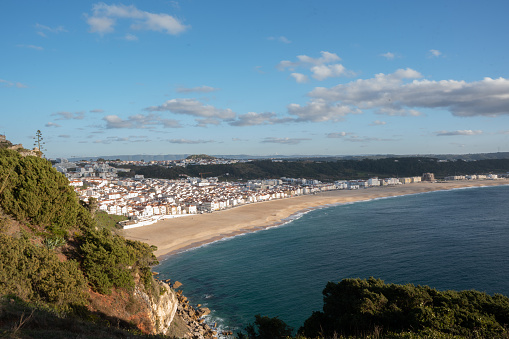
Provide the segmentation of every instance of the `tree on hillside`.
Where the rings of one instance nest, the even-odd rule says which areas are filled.
[[[237,339],[277,339],[291,337],[292,335],[293,329],[284,322],[277,317],[271,318],[267,316],[262,316],[258,314],[255,316],[255,320],[254,324],[249,324],[245,329],[247,336],[241,332],[237,333]]]
[[[36,141],[34,141],[34,146],[38,148],[41,152],[45,151],[44,146],[45,144],[44,139],[40,130],[37,130],[36,135],[32,138]]]
[[[299,329],[299,333],[308,338],[341,336],[358,336],[368,334],[402,334],[409,332],[422,334],[426,337],[450,338],[454,337],[465,338],[507,338],[507,324],[509,324],[509,298],[500,294],[492,296],[479,291],[441,291],[425,286],[386,284],[380,279],[371,278],[367,279],[344,279],[338,283],[329,282],[323,291],[323,311],[315,312],[305,321],[304,326]]]

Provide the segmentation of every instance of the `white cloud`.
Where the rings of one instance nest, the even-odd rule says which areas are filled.
[[[207,93],[217,91],[220,89],[209,86],[199,86],[197,87],[188,88],[184,87],[178,87],[176,91],[179,93]]]
[[[13,82],[2,79],[0,79],[0,84],[3,84],[3,87],[10,87],[23,88],[27,88],[29,87],[21,83],[17,82]]]
[[[102,109],[94,109],[89,111],[92,113],[102,113],[105,111]]]
[[[286,44],[290,44],[292,42],[289,39],[283,36],[278,36],[280,37],[269,37],[266,39],[273,41],[278,41]]]
[[[286,60],[280,62],[277,66],[278,69],[282,71],[289,69],[291,72],[300,67],[308,69],[312,73],[312,77],[317,80],[321,81],[331,77],[338,77],[354,74],[350,71],[347,71],[343,65],[336,63],[342,59],[337,54],[324,51],[321,52],[321,57],[317,58],[310,57],[306,55],[301,55],[297,56],[298,61],[294,62]],[[308,80],[307,76],[301,73],[295,73],[295,72],[290,75],[298,82],[304,82]]]
[[[298,65],[299,67],[299,63],[293,62],[287,60],[283,60],[276,66],[279,70],[283,71],[287,68],[291,70],[294,70]]]
[[[88,19],[87,17],[87,22],[90,26],[90,28],[89,32],[93,33],[97,33],[101,34],[110,33],[114,31],[113,27],[115,23],[115,20],[108,17],[89,17]]]
[[[313,58],[306,55],[297,55],[298,62],[294,62],[286,60],[280,62],[277,67],[281,70],[285,70],[286,68],[293,69],[297,67],[307,67],[310,65],[317,65],[329,64],[333,62],[340,61],[340,57],[336,54],[325,51],[321,51],[321,55],[323,55],[319,58]]]
[[[305,75],[300,73],[291,73],[290,75],[295,79],[297,83],[304,83],[308,82],[309,79],[308,76]]]
[[[41,36],[43,37],[47,37],[46,33],[53,33],[55,34],[63,32],[67,32],[67,31],[63,26],[53,27],[46,26],[38,23],[36,23],[35,27],[37,31],[36,33]]]
[[[309,121],[313,122],[334,121],[342,121],[347,114],[357,114],[361,111],[346,105],[341,105],[331,104],[321,99],[311,100],[307,105],[303,106],[296,104],[287,105],[288,113],[298,117],[294,120],[298,122]]]
[[[262,66],[255,66],[254,69],[257,73],[261,74],[265,74],[266,73],[262,70]]]
[[[386,125],[386,122],[384,121],[376,120],[374,121],[369,125],[373,126],[377,126]]]
[[[179,121],[172,119],[161,119],[160,121],[164,127],[169,128],[180,128],[182,127]]]
[[[162,126],[166,128],[176,128],[181,127],[178,121],[170,119],[162,119],[155,114],[151,114],[147,115],[138,114],[130,116],[126,119],[122,119],[122,118],[116,115],[108,115],[102,118],[106,123],[106,128],[109,129],[134,128],[146,128],[150,126]]]
[[[448,143],[451,145],[458,146],[456,147],[463,148],[467,146],[464,144],[452,142],[453,143]]]
[[[349,133],[342,131],[344,132],[339,132],[329,133],[326,135],[328,139],[329,138],[342,138],[348,135]]]
[[[116,115],[108,115],[103,118],[106,122],[106,128],[112,129],[117,128],[132,128],[136,127],[132,120],[124,120],[118,116]]]
[[[382,138],[370,137],[366,137],[356,136],[354,135],[344,140],[351,142],[365,143],[372,142],[385,142],[398,141],[398,139]]]
[[[481,130],[457,130],[455,131],[440,131],[436,132],[436,135],[439,136],[459,136],[457,135],[466,136],[479,135],[483,133]]]
[[[129,33],[125,35],[124,39],[128,41],[137,41],[139,40],[138,37],[132,34]]]
[[[429,109],[433,108],[446,109],[456,116],[493,116],[509,114],[509,79],[502,78],[494,79],[488,78],[475,82],[470,82],[451,80],[432,81],[428,80],[417,80],[423,77],[419,72],[408,68],[398,70],[390,75],[381,73],[370,79],[361,79],[348,83],[335,86],[331,88],[317,87],[308,94],[314,100],[321,100],[330,106],[335,103],[341,106],[350,106],[359,109],[373,109],[379,114],[417,116],[421,114],[418,109],[423,108]]]
[[[383,107],[379,109],[378,108],[377,114],[392,116],[420,116],[424,115],[423,113],[417,110],[413,109],[398,108],[390,107]]]
[[[440,57],[442,55],[442,51],[441,53],[440,51],[435,49],[431,49],[430,51],[429,49],[430,56],[433,57]]]
[[[58,124],[53,122],[49,122],[44,125],[47,127],[60,127],[62,126]]]
[[[295,145],[300,143],[303,141],[311,140],[312,139],[304,138],[280,138],[272,137],[268,137],[261,141],[261,143],[273,143],[282,144]]]
[[[275,113],[267,112],[263,113],[249,112],[238,116],[237,120],[228,123],[233,126],[243,126],[264,125],[268,125],[280,123],[289,122],[295,120],[292,118],[278,118]]]
[[[385,53],[380,55],[382,56],[389,60],[393,60],[395,58],[395,54],[390,52]]]
[[[167,141],[175,144],[202,144],[209,143],[213,143],[216,141],[210,140],[199,140],[181,139],[171,139]]]
[[[105,139],[100,139],[92,141],[95,143],[108,144],[110,144],[116,142],[124,142],[122,143],[131,142],[145,142],[149,141],[146,136],[137,136],[121,137],[117,137],[111,136],[113,137],[108,137]]]
[[[59,112],[51,114],[51,116],[57,116],[56,120],[68,120],[72,119],[76,120],[80,120],[84,119],[84,115],[85,113],[81,111],[79,112],[71,113],[73,112],[67,112],[63,111],[65,112]]]
[[[134,30],[147,30],[161,32],[173,35],[177,35],[187,30],[189,26],[183,25],[179,20],[172,16],[164,13],[152,13],[139,10],[133,5],[108,5],[104,3],[98,3],[93,5],[92,10],[92,16],[86,15],[87,22],[90,26],[90,32],[95,33],[104,34],[113,32],[117,19],[124,19],[131,20],[130,28]]]
[[[70,138],[71,136],[70,135],[62,134],[63,135],[58,135],[59,138]]]
[[[344,141],[353,142],[363,143],[374,142],[380,142],[397,141],[397,139],[380,138],[372,137],[363,137],[356,135],[352,133],[342,132],[338,132],[340,133],[330,133],[326,134],[327,138],[340,138],[344,140]]]
[[[343,65],[339,64],[336,64],[332,65],[320,65],[314,66],[310,69],[313,74],[313,78],[314,78],[320,81],[327,79],[325,78],[334,77],[339,77],[347,74],[346,70]]]
[[[29,45],[19,44],[21,45],[17,45],[17,47],[24,48],[32,49],[40,51],[44,50],[44,48],[40,46],[33,45]]]
[[[307,63],[317,65],[328,64],[334,62],[340,61],[341,59],[337,54],[328,52],[326,51],[322,51],[320,52],[322,56],[319,58],[313,58],[305,55],[301,55],[297,56],[298,60],[303,63]]]
[[[206,127],[209,125],[220,125],[222,121],[216,118],[206,118],[202,119],[196,119],[197,125],[195,126],[200,127]]]
[[[267,124],[269,121],[275,117],[275,113],[262,113],[248,112],[248,113],[241,115],[239,115],[238,119],[235,121],[230,123],[230,125],[237,126],[247,126]]]
[[[206,105],[194,99],[179,98],[166,101],[165,103],[159,106],[153,106],[145,109],[151,111],[167,111],[178,114],[182,114],[189,115],[197,117],[206,118],[217,118],[223,120],[230,120],[235,118],[236,114],[230,109],[219,109],[214,107],[210,105]]]

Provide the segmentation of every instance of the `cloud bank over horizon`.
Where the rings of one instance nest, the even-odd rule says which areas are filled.
[[[59,4],[34,2],[29,6],[9,1],[0,15],[4,31],[17,32],[4,37],[3,62],[8,65],[0,79],[0,93],[5,113],[0,122],[0,132],[19,137],[19,142],[31,144],[31,132],[42,128],[50,157],[80,154],[115,154],[129,152],[242,154],[341,154],[396,153],[400,154],[509,151],[509,107],[509,46],[503,43],[509,24],[504,15],[509,9],[509,4],[501,1],[482,8],[472,4],[463,4],[462,8],[445,8],[436,0],[426,4],[408,3],[403,6],[383,5],[374,0],[364,4],[327,2],[314,4],[295,3],[290,17],[286,5],[263,0],[255,5],[228,1],[220,8],[212,2],[148,2],[135,0],[128,2],[70,2]],[[337,21],[338,12],[368,14],[362,17],[346,15]],[[479,18],[479,24],[472,28],[471,16]],[[385,20],[372,20],[370,13]],[[442,11],[429,10],[441,5]],[[435,27],[427,31],[418,27]]]

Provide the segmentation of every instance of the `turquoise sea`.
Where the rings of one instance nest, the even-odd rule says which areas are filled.
[[[159,278],[177,280],[183,283],[182,289],[192,304],[201,304],[213,310],[207,322],[217,324],[222,329],[238,330],[253,322],[256,314],[278,317],[296,329],[314,312],[322,308],[322,291],[328,281],[337,282],[345,278],[381,278],[387,283],[426,285],[442,290],[476,289],[490,294],[499,293],[509,296],[509,186],[460,189],[381,199],[323,208],[298,216],[292,221],[281,226],[220,241],[165,258],[155,270],[161,273]]]

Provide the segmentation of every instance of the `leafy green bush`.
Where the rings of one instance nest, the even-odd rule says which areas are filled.
[[[42,246],[37,246],[31,243],[27,236],[16,238],[0,233],[0,295],[8,294],[17,296],[25,300],[50,307],[58,310],[69,311],[77,306],[84,305],[86,301],[85,294],[86,282],[77,262],[73,260],[60,262],[55,253]]]
[[[131,241],[117,235],[112,234],[109,230],[104,229],[99,231],[88,230],[79,240],[81,244],[79,248],[83,270],[94,290],[103,294],[110,294],[112,287],[123,288],[132,288],[134,285],[134,278],[133,274],[136,272],[141,273],[145,284],[149,284],[151,280],[146,279],[147,273],[151,274],[149,267],[158,264],[157,260],[153,254],[154,248],[146,244],[136,241]]]
[[[53,237],[48,237],[44,239],[43,244],[49,249],[54,249],[62,246],[66,243],[64,238],[63,237],[55,236]]]
[[[128,218],[124,216],[109,214],[103,211],[97,211],[95,214],[95,218],[94,218],[96,222],[98,227],[103,228],[105,228],[111,230],[117,229],[117,223],[121,221],[127,220]]]
[[[479,337],[494,337],[508,336],[507,326],[509,322],[509,298],[501,295],[492,296],[478,291],[438,291],[427,286],[385,284],[382,280],[371,278],[367,280],[355,279],[345,279],[338,283],[329,282],[323,292],[324,298],[323,312],[315,312],[305,322],[298,332],[308,337],[340,335],[357,335],[361,333],[373,333],[381,329],[389,333],[432,333],[435,338],[437,333],[443,336],[469,336],[473,334]]]
[[[0,209],[22,223],[27,223],[31,226],[33,240],[37,243],[42,235],[43,247],[32,246],[27,237],[22,241],[15,241],[5,248],[6,253],[12,256],[12,262],[1,260],[7,269],[1,271],[3,284],[8,284],[10,291],[26,300],[39,299],[55,304],[57,297],[51,294],[50,285],[54,283],[58,296],[60,287],[55,279],[71,270],[76,270],[80,268],[75,261],[65,261],[59,264],[55,253],[49,251],[68,243],[69,247],[65,249],[65,255],[79,259],[82,271],[77,271],[78,280],[84,284],[83,273],[95,291],[108,294],[112,287],[131,289],[134,285],[134,277],[137,273],[149,291],[153,280],[150,266],[157,264],[157,260],[153,254],[154,248],[140,242],[127,240],[103,228],[97,231],[96,222],[88,209],[80,204],[75,193],[64,176],[51,167],[51,163],[41,158],[31,156],[23,157],[13,150],[0,150]],[[10,273],[20,278],[13,279],[19,283],[20,291],[16,292],[16,286],[7,282]],[[39,270],[34,276],[22,281],[31,270]],[[28,286],[33,279],[42,279],[43,275],[45,279],[32,286]],[[46,264],[36,268],[31,266],[38,265],[42,259]],[[31,261],[27,259],[35,256],[39,260]],[[72,228],[74,234],[68,234]]]
[[[15,151],[3,149],[0,153],[0,205],[6,213],[12,216],[19,221],[48,228],[51,233],[62,236],[70,228],[76,225],[79,206],[76,195],[64,176],[51,167],[51,163],[47,160],[31,156],[23,157]]]
[[[291,337],[293,329],[284,322],[277,317],[271,318],[267,316],[256,315],[254,324],[249,324],[245,329],[247,336],[242,333],[237,333],[237,339],[279,339],[284,338]]]

